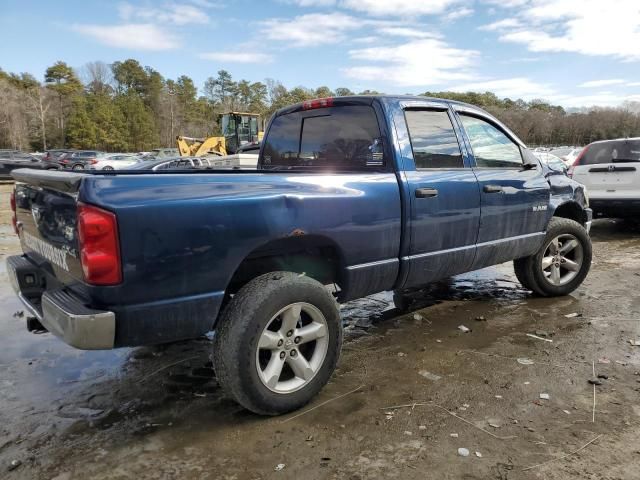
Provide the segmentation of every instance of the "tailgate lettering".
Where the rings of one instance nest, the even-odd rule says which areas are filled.
[[[24,245],[45,257],[48,261],[69,272],[69,268],[67,262],[66,253],[64,250],[57,248],[38,238],[26,232],[23,232]]]

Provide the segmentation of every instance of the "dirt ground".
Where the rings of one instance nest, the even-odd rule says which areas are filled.
[[[595,252],[592,270],[584,285],[571,296],[554,299],[536,299],[518,285],[510,263],[460,277],[417,294],[413,312],[402,315],[394,309],[388,293],[343,305],[346,339],[338,371],[319,397],[302,411],[273,419],[252,415],[221,395],[209,360],[211,341],[207,338],[165,346],[97,352],[75,351],[48,334],[29,334],[17,312],[24,310],[7,283],[3,261],[0,283],[0,478],[11,479],[290,479],[640,479],[640,347],[630,345],[629,339],[640,339],[640,230],[623,222],[596,221],[592,231]],[[0,254],[3,258],[19,250],[7,213],[9,187],[0,187]],[[594,371],[608,377],[595,387],[588,383]],[[469,449],[469,457],[459,455],[458,448]],[[457,328],[462,324],[472,330],[467,334]]]

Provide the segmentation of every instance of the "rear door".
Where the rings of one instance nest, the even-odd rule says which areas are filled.
[[[583,152],[577,160],[577,164],[572,167],[573,178],[587,187],[590,199],[594,202],[596,208],[599,201],[604,200],[609,201],[609,206],[615,208],[615,201],[620,201],[621,206],[631,201],[637,201],[640,209],[640,139],[625,139],[593,143],[585,148]]]
[[[458,116],[475,161],[473,169],[479,183],[481,216],[477,252],[473,268],[480,268],[531,254],[537,249],[543,237],[547,221],[547,210],[550,198],[550,188],[540,168],[525,169],[523,158],[523,147],[513,134],[493,118],[481,112],[464,109],[459,109]]]
[[[444,104],[439,108],[407,108],[404,112],[411,148],[407,153],[411,158],[404,157],[405,173],[409,188],[410,218],[409,222],[410,234],[409,255],[402,260],[410,262],[405,287],[419,286],[442,278],[469,270],[473,262],[480,219],[480,196],[477,181],[473,172],[465,162],[448,106]]]

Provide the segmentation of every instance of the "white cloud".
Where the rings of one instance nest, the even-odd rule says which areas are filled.
[[[400,45],[375,47],[350,50],[349,55],[352,59],[370,63],[366,65],[344,68],[343,72],[349,77],[363,81],[376,81],[402,87],[437,85],[450,80],[458,80],[463,81],[472,78],[468,70],[469,66],[479,54],[475,51],[458,49],[450,46],[440,39],[432,38],[414,40]]]
[[[630,87],[636,87],[640,86],[640,82],[628,82],[630,83],[626,83],[625,86]]]
[[[71,29],[79,33],[92,38],[101,43],[113,47],[140,50],[160,51],[174,49],[180,46],[180,40],[172,34],[152,24],[144,23],[139,24],[131,23],[130,24],[114,25],[95,25],[75,24],[71,26]]]
[[[265,39],[287,42],[293,47],[304,47],[337,43],[345,40],[345,32],[362,28],[362,23],[356,18],[340,13],[330,14],[307,14],[288,19],[274,18],[265,20],[261,22],[262,27],[261,32]]]
[[[479,30],[490,31],[494,31],[512,28],[517,28],[521,26],[521,22],[514,18],[507,18],[479,27]]]
[[[495,93],[498,97],[507,97],[513,99],[519,99],[527,100],[545,98],[556,94],[555,90],[546,84],[541,84],[524,77],[516,77],[516,78],[488,80],[457,85],[449,88],[449,90],[459,92],[485,92],[487,91]]]
[[[302,7],[325,7],[332,6],[336,4],[336,0],[290,0],[286,3],[292,3]]]
[[[391,26],[387,27],[382,27],[376,30],[376,33],[391,36],[411,38],[433,38],[438,36],[432,32],[421,30],[416,28],[396,26]]]
[[[501,32],[501,41],[524,44],[531,52],[570,52],[593,56],[610,56],[629,61],[640,61],[640,51],[637,47],[640,43],[640,10],[637,0],[618,0],[614,3],[601,0],[531,0],[527,2],[502,2],[501,6],[507,8],[518,6],[512,12],[522,21],[520,26],[503,25],[494,29]]]
[[[618,85],[627,83],[622,79],[604,79],[602,80],[598,80],[588,81],[578,85],[579,87],[584,88],[596,88],[604,86]]]
[[[207,24],[210,20],[209,16],[203,11],[195,5],[183,3],[170,3],[164,4],[162,8],[155,8],[148,5],[144,6],[135,6],[129,3],[120,3],[118,7],[119,14],[122,20],[126,22],[136,21],[160,23],[168,23],[177,25],[198,24]]]
[[[457,4],[464,3],[464,0],[289,0],[289,2],[304,7],[330,7],[335,6],[360,12],[374,16],[407,16],[423,15],[442,14],[451,6]],[[466,11],[470,9],[464,8],[460,10]]]
[[[389,15],[396,16],[404,16],[438,14],[445,12],[447,8],[460,2],[460,0],[343,0],[339,3],[343,7],[377,16]]]
[[[227,63],[255,63],[259,64],[270,63],[274,59],[272,55],[262,53],[244,52],[207,52],[197,55],[201,58],[207,60],[212,60]]]
[[[455,21],[461,18],[463,18],[471,15],[475,12],[472,8],[465,7],[452,11],[443,16],[446,21]]]

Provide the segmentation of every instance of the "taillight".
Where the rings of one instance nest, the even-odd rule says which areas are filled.
[[[85,280],[89,283],[95,285],[114,285],[122,282],[122,274],[118,235],[117,220],[115,214],[90,205],[78,204],[77,224],[81,263]]]
[[[591,145],[587,145],[587,146],[583,148],[581,152],[579,153],[574,162],[569,168],[567,172],[567,176],[571,178],[573,176],[574,168],[577,166],[579,166],[584,155],[587,151]]]
[[[96,159],[91,159],[89,163],[93,165],[94,164],[98,163],[98,160]]]
[[[59,161],[61,162],[59,163],[68,164],[69,162],[69,160],[65,159],[63,159]]]
[[[333,106],[334,100],[331,96],[326,98],[323,98],[305,101],[303,102],[302,106],[303,110],[308,110],[312,109],[329,107]]]
[[[17,225],[16,199],[15,194],[15,190],[13,190],[10,195],[10,203],[12,214],[12,223],[15,234],[19,234],[19,231]]]

